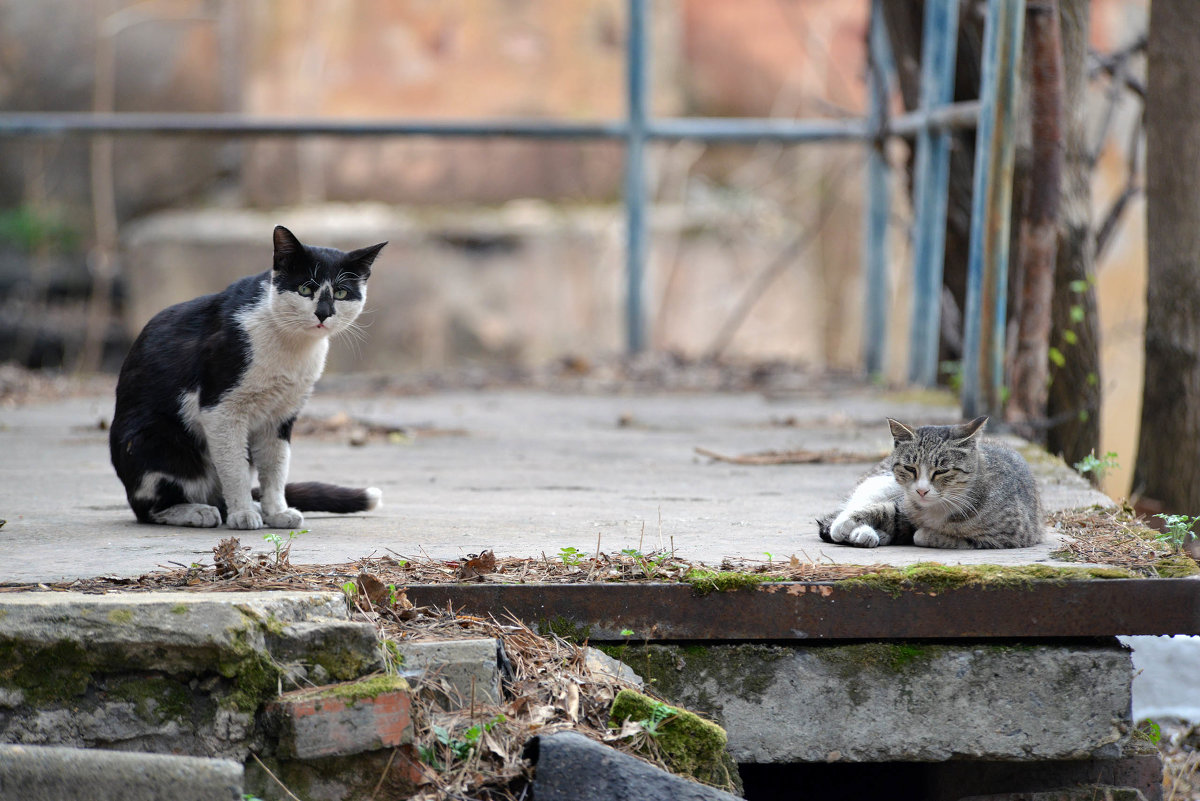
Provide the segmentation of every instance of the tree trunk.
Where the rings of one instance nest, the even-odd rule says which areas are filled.
[[[1064,170],[1060,210],[1058,252],[1054,283],[1052,344],[1064,358],[1051,362],[1047,413],[1052,423],[1047,433],[1047,447],[1072,465],[1100,448],[1100,409],[1101,393],[1098,320],[1093,276],[1094,242],[1092,227],[1089,146],[1086,121],[1087,52],[1090,0],[1059,0],[1064,72]]]
[[[1013,361],[1008,417],[1028,439],[1044,440],[1046,413],[1052,302],[1058,241],[1058,218],[1063,156],[1063,63],[1057,0],[1027,3],[1026,26],[1026,57],[1030,59],[1032,144],[1031,181],[1024,216],[1020,223],[1022,260],[1016,350]]]
[[[1193,0],[1155,0],[1151,8],[1148,51],[1148,79],[1146,108],[1147,152],[1146,157],[1148,268],[1147,311],[1143,405],[1139,446],[1134,478],[1134,490],[1161,503],[1166,511],[1200,514],[1200,183],[1196,172],[1200,163],[1200,61],[1200,18]]]

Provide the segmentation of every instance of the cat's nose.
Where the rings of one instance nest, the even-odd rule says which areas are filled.
[[[916,491],[921,498],[925,498],[929,491],[928,489],[918,488]]]
[[[315,315],[318,319],[320,323],[324,323],[326,319],[334,314],[333,303],[322,299],[316,304]]]

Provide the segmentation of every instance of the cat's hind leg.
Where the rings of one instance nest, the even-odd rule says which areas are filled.
[[[203,528],[216,527],[221,524],[221,515],[219,509],[213,505],[194,503],[186,503],[169,507],[165,509],[150,512],[150,516],[153,522],[166,525],[182,526]]]
[[[913,541],[915,545],[922,547],[950,549],[972,549],[976,547],[974,543],[964,538],[948,536],[926,528],[919,528],[914,534]]]

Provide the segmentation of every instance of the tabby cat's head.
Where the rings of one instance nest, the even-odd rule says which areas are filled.
[[[915,429],[894,419],[888,418],[894,440],[891,464],[894,476],[915,508],[943,507],[947,510],[965,510],[967,491],[976,479],[979,466],[978,436],[989,418],[979,417],[967,423],[950,426],[923,426]]]
[[[276,318],[286,327],[318,337],[335,335],[351,327],[362,310],[366,295],[366,284],[373,262],[385,243],[347,252],[331,248],[305,246],[284,226],[276,226],[273,237],[274,255],[271,281],[275,292],[272,298],[272,309]]]

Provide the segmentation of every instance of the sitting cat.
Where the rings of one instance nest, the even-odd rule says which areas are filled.
[[[235,282],[223,291],[169,307],[155,316],[136,339],[121,368],[110,435],[111,458],[138,522],[214,528],[223,520],[233,529],[296,528],[304,523],[301,511],[358,512],[376,508],[382,495],[377,488],[353,489],[315,482],[286,485],[293,423],[324,368],[330,338],[351,328],[363,307],[371,265],[385,243],[349,252],[303,245],[288,229],[275,227],[273,269]],[[261,505],[252,489],[255,469],[261,484]]]
[[[1027,463],[1018,453],[1000,443],[978,441],[987,417],[981,417],[961,425],[911,427],[889,418],[895,448],[886,463],[889,473],[867,477],[856,487],[841,512],[818,520],[819,536],[825,541],[864,547],[911,543],[919,546],[942,548],[1015,548],[1036,544],[1044,535],[1038,490]]]

